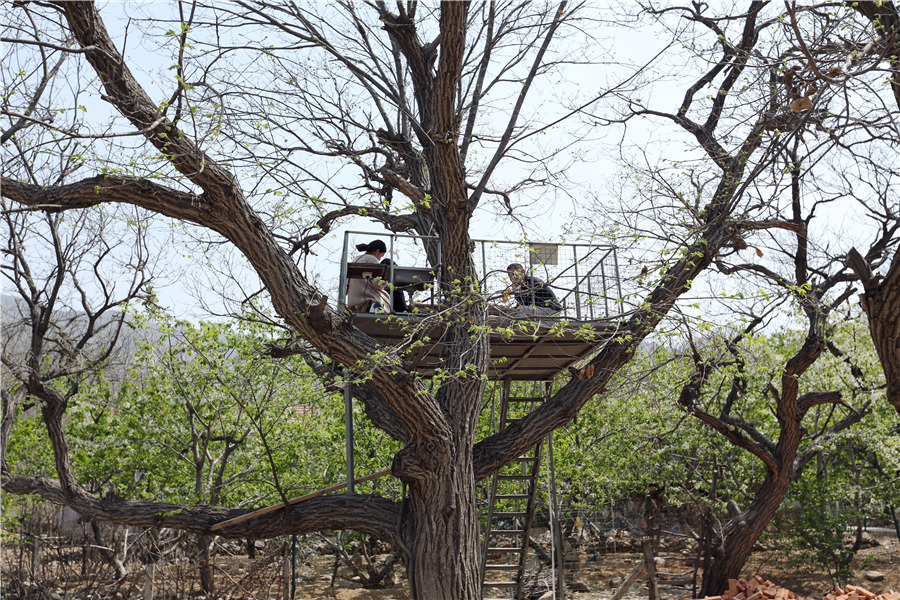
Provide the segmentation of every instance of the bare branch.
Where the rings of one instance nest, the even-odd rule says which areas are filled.
[[[399,517],[399,504],[374,496],[340,494],[319,497],[222,530],[217,530],[214,534],[230,538],[259,537],[263,538],[333,529],[354,530],[393,543],[395,539]],[[188,506],[164,503],[149,503],[126,501],[108,501],[89,495],[74,499],[67,495],[57,481],[45,478],[14,476],[4,477],[2,487],[4,492],[17,495],[35,494],[54,502],[68,505],[81,515],[83,522],[101,522],[143,527],[167,527],[202,535],[213,534],[211,528],[217,523],[249,513],[253,509],[229,509],[207,506]]]

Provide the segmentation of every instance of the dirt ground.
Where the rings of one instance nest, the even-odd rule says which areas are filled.
[[[566,597],[581,600],[609,600],[639,560],[637,553],[590,553],[579,551],[577,568],[566,572],[565,579],[574,585],[567,590]],[[323,600],[408,600],[404,569],[398,566],[396,587],[377,590],[362,589],[361,584],[340,578],[331,587],[331,574],[334,561],[331,556],[312,557],[304,570],[305,580],[298,582],[296,598],[300,599]],[[792,563],[782,550],[774,549],[755,551],[741,576],[748,578],[759,575],[808,598],[821,598],[834,588],[826,572],[802,572],[807,569]],[[900,542],[894,537],[876,537],[872,546],[861,549],[854,560],[854,575],[848,582],[862,586],[877,594],[893,590],[900,590]],[[659,566],[660,573],[686,575],[693,571],[688,559],[681,553],[672,554],[661,551],[665,563]],[[673,586],[661,585],[660,591],[664,600],[676,600],[691,596],[691,585]],[[637,581],[625,597],[629,599],[648,597],[647,580],[645,576]],[[882,572],[885,580],[878,582],[867,580],[865,574],[872,571]],[[545,590],[549,590],[550,574],[547,570],[537,578]],[[533,597],[539,596],[535,587]],[[576,588],[588,591],[572,591]]]
[[[10,600],[38,599],[43,600],[122,600],[144,597],[147,575],[141,570],[134,571],[123,580],[112,582],[95,570],[71,563],[67,576],[59,567],[54,571],[49,555],[42,566],[44,576],[39,584],[29,583],[27,574],[21,580],[26,584],[17,586],[10,583],[15,557],[6,546],[3,555],[3,598]],[[384,589],[364,589],[350,566],[336,564],[333,556],[317,555],[298,561],[296,598],[308,600],[408,600],[404,568],[398,564]],[[637,552],[605,547],[599,553],[596,547],[569,551],[565,578],[568,582],[566,597],[578,600],[609,600],[640,559]],[[219,555],[214,562],[217,592],[216,599],[281,600],[284,596],[283,563],[278,553],[250,560],[246,555]],[[755,550],[742,575],[746,578],[757,575],[811,599],[820,599],[833,588],[828,574],[799,565],[778,548]],[[873,537],[870,545],[860,550],[853,562],[854,572],[848,583],[862,586],[877,594],[900,589],[900,544],[896,536]],[[170,562],[156,572],[154,597],[158,600],[202,597],[197,582],[197,565],[184,559]],[[662,578],[689,580],[693,571],[691,554],[688,550],[663,546],[658,554],[665,561],[657,567]],[[553,578],[548,566],[533,557],[530,564],[543,566],[530,577],[529,597],[534,599],[549,590]],[[659,585],[663,600],[676,600],[693,595],[690,583],[683,585]],[[625,597],[630,600],[648,597],[647,578],[638,579]],[[882,581],[871,581],[872,571],[883,573]],[[389,555],[375,557],[375,564],[383,563]]]
[[[777,549],[755,551],[742,573],[742,577],[747,578],[758,575],[810,599],[820,599],[834,587],[827,573],[793,564],[785,553]],[[900,543],[894,536],[893,540],[886,538],[876,538],[878,545],[860,550],[853,562],[854,572],[848,583],[861,586],[877,594],[893,590],[900,590]],[[624,577],[637,555],[625,557],[613,555],[604,557],[594,568],[589,560],[578,573],[580,579],[589,585],[591,592],[567,594],[567,596],[581,600],[609,600],[618,587],[610,584]],[[676,600],[691,596],[691,585],[683,586],[660,586],[661,596],[668,600]],[[665,573],[690,573],[693,569],[684,560],[670,559],[659,570]],[[626,598],[647,597],[647,580],[643,576]],[[880,571],[884,576],[884,581],[874,582],[866,579],[865,572]]]

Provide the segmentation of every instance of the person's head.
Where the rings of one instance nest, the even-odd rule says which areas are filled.
[[[506,270],[511,282],[515,284],[519,284],[523,281],[525,274],[525,270],[522,264],[516,263],[511,263]]]
[[[359,244],[356,246],[358,250],[365,252],[374,256],[380,260],[387,252],[387,248],[385,242],[379,239],[375,239],[367,244]]]

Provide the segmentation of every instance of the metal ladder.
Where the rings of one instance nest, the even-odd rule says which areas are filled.
[[[529,451],[495,473],[491,483],[487,516],[483,532],[483,547],[481,559],[482,588],[485,600],[518,600],[522,599],[528,544],[534,515],[538,479],[544,442],[540,442]],[[532,395],[511,397],[511,381],[502,381],[499,430],[524,417],[547,398],[549,383],[535,382]]]

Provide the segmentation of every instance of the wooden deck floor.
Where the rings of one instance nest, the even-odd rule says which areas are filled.
[[[491,380],[511,380],[546,381],[592,354],[614,334],[614,321],[580,321],[551,317],[529,320],[492,316],[489,323],[491,327],[490,338],[491,360],[488,375]],[[452,350],[441,340],[445,328],[432,317],[409,314],[383,315],[355,313],[352,320],[358,328],[386,345],[395,346],[412,337],[424,341],[408,353],[414,369],[426,377],[431,377]]]

